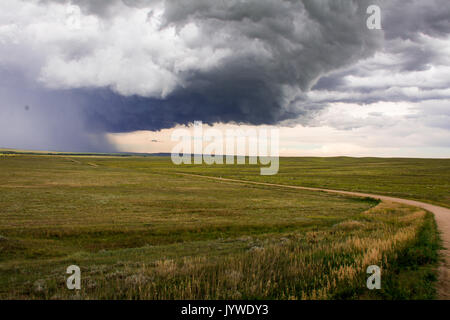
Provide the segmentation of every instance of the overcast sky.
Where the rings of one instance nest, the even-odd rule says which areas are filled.
[[[75,0],[67,1],[45,0],[1,0],[0,8],[0,147],[69,151],[111,151],[170,152],[170,132],[175,128],[200,120],[217,128],[267,126],[281,128],[281,155],[317,155],[450,157],[450,6],[447,0],[173,0]],[[381,9],[382,30],[368,30],[366,8],[377,4]]]

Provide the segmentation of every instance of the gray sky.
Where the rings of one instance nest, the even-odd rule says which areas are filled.
[[[196,120],[222,127],[228,123],[252,126],[267,125],[285,128],[281,143],[288,155],[361,155],[450,157],[450,7],[447,0],[321,0],[286,1],[264,0],[172,0],[81,0],[63,1],[41,0],[29,1],[1,0],[0,8],[0,147],[77,151],[167,151],[169,145],[156,143],[173,127],[191,123]],[[370,30],[366,27],[367,7],[374,4],[381,7],[382,30]],[[141,139],[143,135],[156,138]]]

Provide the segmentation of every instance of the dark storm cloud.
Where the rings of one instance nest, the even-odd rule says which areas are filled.
[[[101,128],[108,132],[126,132],[138,130],[156,130],[173,127],[178,124],[188,124],[200,119],[204,122],[211,124],[219,122],[233,123],[273,124],[281,120],[293,118],[299,115],[302,111],[297,110],[291,114],[285,111],[281,114],[276,105],[271,105],[276,103],[268,88],[250,88],[255,97],[250,95],[225,97],[226,92],[235,89],[229,84],[231,88],[221,88],[222,91],[205,96],[202,90],[197,92],[191,91],[174,94],[163,100],[135,96],[127,97],[119,95],[108,89],[100,90],[76,90],[78,99],[83,107],[89,127]],[[259,111],[254,115],[255,109],[250,105],[252,97],[254,102],[259,102]],[[247,106],[240,98],[248,100]],[[309,112],[305,107],[304,113]],[[207,88],[214,91],[216,88]]]
[[[254,124],[275,124],[281,121],[308,115],[312,110],[310,105],[304,103],[302,96],[322,75],[372,55],[381,44],[381,32],[366,29],[366,8],[377,1],[370,0],[284,1],[254,0],[241,1],[177,0],[164,2],[165,7],[161,29],[175,26],[179,31],[190,22],[199,27],[200,35],[192,47],[212,46],[214,50],[227,49],[234,53],[222,59],[221,63],[211,69],[190,70],[179,75],[183,85],[177,87],[163,99],[138,96],[122,96],[104,88],[96,92],[82,91],[89,98],[86,102],[88,123],[103,127],[106,131],[119,132],[147,129],[154,130],[199,120],[209,123],[220,122],[230,122]],[[96,1],[73,0],[73,4],[80,5],[82,9],[90,13],[105,16],[121,1]],[[146,1],[122,1],[127,6],[142,7]]]
[[[380,87],[349,87],[345,79],[346,76],[353,75],[364,77],[381,70],[385,70],[391,74],[398,74],[416,71],[423,71],[428,69],[432,66],[448,65],[447,61],[441,62],[446,54],[441,52],[437,48],[432,46],[433,42],[425,42],[423,36],[439,39],[444,39],[450,35],[450,7],[447,0],[422,1],[418,0],[408,0],[404,1],[383,1],[379,2],[382,12],[382,26],[386,41],[381,51],[396,58],[395,63],[375,63],[352,67],[322,76],[312,90],[351,91],[364,94],[380,91]],[[398,94],[389,95],[383,92],[382,94],[358,96],[357,95],[343,99],[337,98],[329,102],[350,102],[369,103],[379,101],[410,101],[415,102],[420,101],[421,97],[411,98]],[[426,83],[421,83],[421,90],[427,90],[441,88],[446,88],[450,85],[450,81],[439,86],[432,84],[428,88]],[[391,85],[387,84],[383,89],[389,89]],[[411,86],[415,84],[409,83],[405,85]]]
[[[46,90],[30,82],[14,69],[9,70],[0,67],[0,147],[29,149],[34,150],[86,152],[110,152],[116,149],[105,138],[103,133],[93,128],[86,128],[85,117],[76,102],[79,98],[76,94],[64,91],[57,92]]]
[[[61,115],[61,123],[77,118],[75,129],[87,130],[96,134],[100,132],[125,132],[137,130],[156,130],[199,120],[209,123],[277,124],[281,121],[295,121],[305,124],[331,102],[419,101],[424,98],[419,94],[413,97],[405,95],[402,91],[378,84],[373,86],[349,84],[348,76],[367,77],[378,71],[394,72],[398,74],[425,70],[438,63],[446,65],[446,58],[423,40],[423,36],[441,38],[449,34],[450,8],[445,0],[422,1],[352,0],[287,0],[283,1],[261,0],[226,0],[222,1],[200,0],[147,1],[143,0],[68,0],[64,2],[80,6],[82,13],[102,17],[101,28],[82,37],[50,43],[60,50],[46,58],[46,52],[53,47],[44,42],[41,52],[25,60],[23,69],[43,69],[50,74],[71,65],[77,65],[51,83],[54,91],[45,91],[45,99],[41,99],[41,104],[67,101],[67,120]],[[185,47],[171,46],[163,41],[154,43],[142,32],[143,28],[125,30],[123,25],[113,28],[116,18],[133,8],[146,9],[149,23],[158,22],[159,26],[155,33],[173,28],[180,34],[186,26],[193,25],[198,29],[196,35],[181,39]],[[366,8],[373,4],[381,5],[383,31],[368,30]],[[383,52],[395,58],[393,63],[373,61],[367,64],[362,63],[377,52]],[[205,48],[213,56],[220,52],[226,53],[209,65],[203,66]],[[142,74],[136,70],[147,68],[147,61],[154,63],[149,74]],[[190,62],[189,54],[201,60],[195,66],[183,67]],[[63,61],[52,68],[44,64],[56,57]],[[144,90],[148,81],[168,85]],[[429,88],[425,85],[420,89],[449,88],[444,81]],[[324,93],[322,98],[309,99],[309,92]],[[35,89],[40,91],[48,78],[37,77],[41,83]],[[55,0],[39,0],[42,6],[52,3],[62,3]],[[129,43],[119,37],[128,31]],[[165,8],[161,16],[155,15],[158,8]],[[32,65],[34,61],[41,61],[45,67]],[[120,72],[113,72],[115,65],[121,66]],[[0,44],[0,52],[10,49]],[[104,59],[110,59],[112,63],[103,65]],[[42,112],[52,118],[52,112]],[[141,22],[130,20],[129,25]],[[25,102],[33,108],[34,102]],[[97,56],[105,51],[109,55]],[[71,105],[77,111],[69,111]],[[430,95],[426,99],[439,97]]]
[[[420,33],[435,37],[440,37],[447,36],[450,32],[450,8],[448,0],[432,0],[428,1],[418,0],[390,1],[386,0],[382,2],[383,16],[383,22],[385,26],[385,32],[388,39],[396,38],[409,39],[415,39]]]
[[[398,70],[405,71],[423,70],[438,61],[439,52],[434,48],[423,42],[423,36],[435,38],[444,38],[449,36],[450,32],[450,9],[449,2],[445,0],[422,1],[418,0],[407,0],[405,1],[385,1],[382,3],[383,13],[383,19],[385,36],[388,41],[386,46],[386,50],[394,54],[402,56],[398,65]],[[407,40],[402,46],[400,40]]]
[[[241,1],[220,1],[194,0],[190,1],[169,1],[165,3],[163,27],[176,26],[178,30],[188,23],[194,22],[201,30],[200,45],[209,44],[218,49],[224,47],[233,51],[233,55],[227,57],[216,67],[211,70],[193,70],[181,76],[185,85],[177,88],[164,99],[156,99],[140,97],[120,97],[110,93],[105,103],[100,97],[93,97],[94,104],[89,119],[105,124],[105,130],[117,132],[145,129],[158,129],[199,120],[210,123],[219,122],[230,122],[256,124],[274,124],[280,121],[305,116],[312,111],[308,105],[301,102],[301,96],[322,75],[371,55],[380,44],[380,33],[371,31],[365,27],[366,15],[365,10],[373,1],[352,1],[344,0],[322,1],[267,1],[263,0]]]
[[[450,86],[450,79],[446,74],[445,68],[449,67],[448,52],[450,29],[450,7],[445,0],[426,1],[411,0],[407,1],[381,1],[383,30],[385,35],[385,42],[383,46],[378,52],[384,55],[383,58],[368,60],[363,63],[357,63],[343,70],[336,71],[322,77],[312,89],[317,91],[315,96],[331,92],[337,94],[329,94],[323,99],[317,99],[316,103],[322,104],[332,102],[367,104],[383,101],[418,103],[422,101],[445,100],[450,99],[450,95],[447,90]],[[433,72],[433,78],[425,79],[426,73],[421,76],[412,76],[427,71]],[[355,80],[351,83],[347,80],[351,77],[358,77],[362,83]],[[392,77],[397,77],[399,81],[391,81]],[[372,83],[368,85],[366,80],[370,79]]]

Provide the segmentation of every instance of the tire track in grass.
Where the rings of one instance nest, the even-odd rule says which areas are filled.
[[[298,186],[278,184],[243,180],[210,176],[176,172],[177,174],[226,182],[257,185],[301,190],[318,191],[351,196],[356,197],[369,197],[383,201],[387,201],[404,204],[424,209],[434,214],[437,225],[441,236],[443,247],[441,253],[444,258],[438,269],[439,277],[437,288],[438,297],[439,299],[450,300],[450,209],[435,205],[419,201],[399,198],[395,197],[379,195],[368,193],[346,191],[330,189]]]

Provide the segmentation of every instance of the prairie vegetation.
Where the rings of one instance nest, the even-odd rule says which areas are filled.
[[[173,166],[168,158],[131,158],[16,155],[0,159],[0,298],[11,299],[305,299],[424,299],[434,298],[435,265],[437,261],[438,239],[433,217],[420,209],[372,200],[314,192],[212,181],[177,174],[177,172],[198,172],[202,167]],[[366,288],[366,267],[372,263],[382,267],[382,290],[370,291]],[[81,291],[69,291],[65,285],[67,267],[73,264],[80,266],[82,282]],[[232,174],[239,178],[251,176],[254,168],[246,166],[235,166]],[[218,175],[230,170],[229,166],[215,167]],[[214,167],[209,167],[201,172],[210,174]]]
[[[191,166],[187,168],[183,167],[183,171],[198,174],[281,184],[364,192],[378,194],[422,201],[450,208],[450,159],[429,159],[395,158],[390,159],[380,158],[354,158],[346,157],[324,158],[306,158],[280,158],[280,169],[278,175],[268,176],[261,176],[259,171],[260,165],[241,165],[238,170],[235,166],[206,166]],[[135,160],[135,165],[139,166],[139,160]]]

